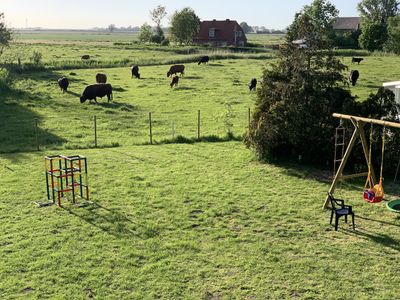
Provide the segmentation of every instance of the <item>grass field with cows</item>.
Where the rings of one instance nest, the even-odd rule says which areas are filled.
[[[263,52],[223,52],[226,57],[216,57],[207,65],[196,65],[195,60],[205,50],[148,47],[129,44],[130,50],[114,43],[131,41],[113,35],[107,39],[76,32],[57,36],[57,44],[48,32],[34,37],[21,35],[16,47],[37,47],[43,54],[43,67],[14,75],[9,89],[0,91],[0,219],[3,225],[0,237],[0,295],[1,299],[32,298],[83,299],[155,299],[337,299],[340,285],[340,299],[397,299],[400,282],[400,217],[388,211],[383,203],[372,205],[361,200],[364,181],[353,181],[342,184],[336,193],[353,205],[356,215],[356,232],[341,222],[337,233],[329,224],[329,212],[321,209],[329,183],[330,171],[292,163],[268,164],[259,162],[239,139],[247,129],[248,108],[253,109],[256,93],[250,93],[247,85],[252,77],[260,78],[263,68],[274,62],[274,53],[269,47]],[[86,155],[89,165],[89,180],[92,202],[77,207],[65,200],[63,208],[52,207],[37,208],[32,202],[46,200],[43,156],[57,153]],[[400,60],[398,56],[367,56],[360,65],[351,65],[351,56],[342,56],[343,62],[360,71],[359,84],[351,90],[362,100],[384,82],[398,79]],[[114,89],[114,100],[108,104],[105,97],[98,104],[80,103],[78,98],[86,85],[94,83],[96,72],[105,72]],[[185,62],[186,70],[177,88],[170,88],[166,72],[174,61]],[[102,67],[80,65],[80,56],[89,52],[104,63]],[[398,198],[400,185],[387,179],[385,190],[388,199]],[[69,93],[62,94],[56,80],[63,75],[70,79]],[[131,79],[129,64],[139,62],[142,79]],[[152,112],[154,145],[149,145],[148,112]],[[66,70],[50,61],[65,53]],[[93,121],[96,115],[99,149],[94,149]],[[105,61],[130,59],[115,67],[105,68]],[[40,151],[36,151],[34,124],[38,121]],[[196,142],[199,109],[203,142]],[[166,144],[174,136],[184,136],[179,143]],[[228,129],[234,134],[227,137]]]

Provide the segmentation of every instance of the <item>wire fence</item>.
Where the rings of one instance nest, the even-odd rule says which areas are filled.
[[[22,152],[57,149],[74,149],[97,148],[136,145],[206,141],[215,141],[241,138],[248,128],[250,121],[250,109],[231,111],[222,115],[218,112],[184,111],[171,113],[145,112],[137,112],[120,116],[116,116],[103,114],[99,115],[83,116],[68,118],[49,117],[25,120],[0,120],[0,153]]]

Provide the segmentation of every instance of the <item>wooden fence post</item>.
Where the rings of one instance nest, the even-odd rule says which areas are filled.
[[[200,110],[198,110],[198,117],[197,132],[197,137],[199,141],[200,139]]]
[[[152,114],[153,113],[149,112],[149,129],[150,133],[149,131],[150,137],[150,142],[151,146],[153,144],[152,131]]]
[[[35,135],[36,147],[37,151],[40,151],[39,143],[38,130],[38,120],[39,119],[35,118]]]
[[[93,117],[94,125],[94,138],[95,148],[97,148],[97,120],[96,116]]]
[[[248,128],[250,131],[251,121],[251,111],[249,107],[248,109]]]

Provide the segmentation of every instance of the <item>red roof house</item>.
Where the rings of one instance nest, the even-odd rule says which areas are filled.
[[[239,24],[235,21],[227,19],[223,21],[219,21],[215,19],[211,21],[205,21],[201,22],[200,27],[199,33],[193,38],[193,43],[198,44],[208,44],[216,47],[221,46],[238,46],[242,47],[246,45],[247,39],[243,30]]]

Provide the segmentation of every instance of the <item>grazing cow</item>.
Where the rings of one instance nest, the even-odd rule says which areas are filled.
[[[138,79],[140,79],[139,67],[137,65],[133,65],[131,68],[132,78],[135,76]]]
[[[257,83],[257,79],[255,78],[253,78],[250,83],[249,88],[250,92],[251,91],[254,89],[256,89]]]
[[[364,58],[354,57],[352,57],[352,63],[356,63],[360,64],[360,62],[364,60]]]
[[[359,71],[357,70],[351,70],[349,75],[349,79],[352,84],[352,86],[355,86],[359,77]]]
[[[90,59],[90,55],[84,55],[80,58],[83,60],[89,60]]]
[[[108,101],[112,100],[112,88],[111,84],[94,84],[86,87],[82,94],[80,98],[80,102],[83,103],[87,100],[93,100],[97,103],[96,97],[100,97],[101,98],[107,95]]]
[[[63,78],[58,79],[58,84],[60,88],[63,93],[67,91],[69,84],[69,80],[65,77],[61,77]]]
[[[101,83],[105,84],[107,82],[107,78],[106,74],[101,73],[97,73],[96,76],[96,83]]]
[[[182,74],[180,75],[184,75],[184,71],[185,67],[184,65],[175,65],[171,66],[169,71],[167,73],[167,77],[168,77],[175,74],[180,73]]]
[[[209,56],[203,56],[198,63],[199,66],[201,63],[208,63],[209,61]]]
[[[172,81],[170,85],[171,87],[171,89],[174,85],[177,86],[179,81],[179,77],[178,76],[174,76],[172,79]]]

